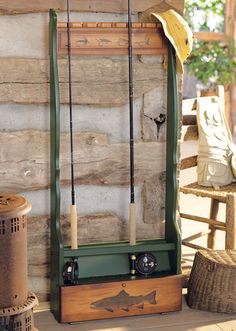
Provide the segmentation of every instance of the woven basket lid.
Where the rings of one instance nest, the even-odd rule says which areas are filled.
[[[0,194],[0,218],[9,218],[18,217],[26,214],[31,210],[31,206],[24,197],[16,195],[4,193],[5,194]]]
[[[197,253],[200,255],[204,258],[213,263],[219,265],[223,266],[227,266],[229,268],[236,268],[236,250],[231,249],[227,249],[225,250],[201,250]]]

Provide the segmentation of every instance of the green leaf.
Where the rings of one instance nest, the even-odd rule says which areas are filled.
[[[234,46],[233,40],[228,40],[224,42],[218,42],[214,41],[210,42],[195,42],[193,50],[187,62],[187,68],[188,72],[195,76],[201,82],[206,85],[210,84],[210,80],[214,80],[216,84],[228,85],[236,81],[236,49]]]

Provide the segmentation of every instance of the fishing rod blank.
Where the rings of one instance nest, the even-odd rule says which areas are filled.
[[[133,100],[134,96],[133,75],[133,61],[132,38],[132,25],[131,0],[128,0],[128,45],[129,67],[129,112],[130,134],[130,193],[129,218],[129,222],[130,230],[129,237],[130,245],[136,245],[136,231],[135,210],[135,204],[134,181],[134,140],[133,117]]]
[[[73,143],[73,122],[72,89],[72,81],[71,58],[71,46],[70,23],[70,0],[67,0],[67,28],[68,50],[68,66],[69,88],[69,103],[70,125],[70,143],[71,165],[71,200],[70,213],[71,235],[71,248],[73,249],[77,249],[78,245],[77,236],[77,217],[76,202],[76,198],[74,180],[74,166]]]

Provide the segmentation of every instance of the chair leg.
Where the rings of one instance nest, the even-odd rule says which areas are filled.
[[[232,194],[228,194],[226,198],[226,233],[225,248],[228,249],[236,249],[236,195]]]
[[[207,248],[214,249],[215,247],[215,236],[216,230],[214,226],[215,225],[209,225],[209,229],[212,231],[208,234],[207,247]],[[210,219],[216,220],[217,218],[219,207],[219,201],[215,199],[211,199],[210,215]]]

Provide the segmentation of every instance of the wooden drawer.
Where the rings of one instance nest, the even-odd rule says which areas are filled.
[[[73,286],[61,287],[61,322],[72,322],[119,317],[176,311],[181,310],[182,292],[182,276],[168,276],[159,278],[150,278],[138,280],[134,280],[102,283]]]

